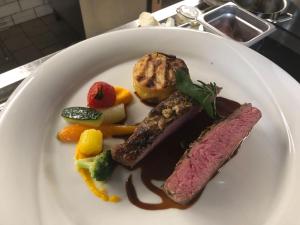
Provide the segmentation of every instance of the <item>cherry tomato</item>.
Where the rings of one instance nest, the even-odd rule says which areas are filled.
[[[102,108],[109,107],[113,105],[114,105],[116,98],[116,93],[114,87],[107,83],[103,82],[95,82],[90,88],[87,97],[87,105],[92,108]]]

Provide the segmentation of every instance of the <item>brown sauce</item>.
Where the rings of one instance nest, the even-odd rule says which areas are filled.
[[[214,123],[215,121],[208,117],[206,113],[202,112],[193,120],[191,122],[184,125],[160,144],[144,159],[135,168],[141,168],[141,178],[144,185],[153,193],[157,195],[161,198],[161,202],[157,203],[149,203],[143,202],[139,199],[132,181],[131,175],[126,183],[126,190],[129,201],[134,205],[142,209],[151,210],[158,210],[171,208],[184,209],[189,208],[199,197],[201,193],[191,202],[187,205],[181,205],[176,203],[169,198],[160,187],[155,186],[151,180],[164,181],[170,176],[179,160],[191,142],[197,138],[201,132]],[[227,116],[237,108],[241,105],[240,104],[225,98],[219,97],[217,99],[217,111],[221,118]]]
[[[137,195],[135,188],[133,184],[131,175],[130,175],[127,182],[126,183],[126,189],[128,197],[131,203],[138,207],[142,209],[151,210],[158,210],[172,208],[184,209],[188,207],[188,206],[181,205],[176,203],[166,196],[162,189],[152,184],[150,180],[149,179],[143,180],[144,183],[146,187],[161,198],[161,202],[159,203],[147,203],[140,201]]]

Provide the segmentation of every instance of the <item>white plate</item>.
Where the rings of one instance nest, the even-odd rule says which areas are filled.
[[[25,80],[9,100],[7,107],[0,120],[1,153],[0,162],[0,224],[30,225],[49,224],[103,224],[142,225],[165,224],[179,225],[197,224],[216,225],[299,224],[300,181],[299,176],[300,169],[299,146],[300,142],[299,121],[298,117],[300,108],[299,85],[285,72],[268,60],[251,50],[232,41],[223,39],[210,34],[178,29],[161,29],[147,28],[121,31],[102,35],[77,44],[58,54],[39,67],[34,75]],[[117,204],[104,203],[91,194],[74,169],[73,162],[74,145],[60,143],[55,139],[56,132],[65,125],[60,116],[61,109],[66,106],[85,105],[87,89],[95,80],[103,80],[115,85],[121,85],[132,90],[131,81],[131,72],[136,59],[151,51],[159,51],[176,55],[186,61],[193,79],[208,81],[214,81],[223,88],[221,95],[242,102],[249,102],[261,109],[263,116],[243,145],[238,153],[207,186],[201,197],[193,207],[185,210],[174,209],[155,211],[142,210],[130,204],[126,197],[124,183],[129,174],[120,168],[115,173],[108,191],[122,195],[123,201]],[[136,98],[129,110],[129,120],[133,122],[141,120],[148,111],[147,107],[141,104]],[[138,193],[141,199],[154,202],[160,201],[139,184]]]

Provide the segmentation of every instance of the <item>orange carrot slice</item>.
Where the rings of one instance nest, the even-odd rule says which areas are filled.
[[[60,141],[65,142],[77,142],[79,139],[81,134],[84,130],[91,129],[91,127],[83,125],[77,124],[72,124],[68,125],[58,132],[57,137]]]
[[[84,125],[76,124],[70,124],[65,127],[60,131],[58,132],[57,136],[60,141],[65,142],[77,142],[79,139],[82,132],[88,129],[92,128]],[[102,131],[104,137],[118,136],[129,135],[133,133],[136,127],[137,126],[131,125],[126,125],[108,124],[104,124],[97,128],[97,129]]]

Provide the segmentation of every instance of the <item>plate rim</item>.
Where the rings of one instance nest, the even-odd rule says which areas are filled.
[[[51,62],[63,57],[67,54],[70,49],[75,49],[79,48],[87,42],[97,41],[104,37],[109,37],[109,35],[117,35],[123,32],[141,32],[141,30],[175,30],[182,32],[183,30],[179,28],[155,28],[152,27],[148,28],[134,28],[106,33],[83,41],[60,52],[56,55],[49,59],[50,62],[47,61],[43,64],[30,76],[25,79],[20,85],[9,99],[7,106],[3,112],[0,117],[0,132],[3,122],[7,116],[6,116],[9,112],[13,106],[15,101],[18,97],[23,91],[38,75],[42,71],[45,66]],[[279,71],[277,79],[277,82],[282,82],[287,84],[292,87],[292,91],[295,93],[300,93],[300,86],[297,81],[293,78],[285,71],[275,64],[268,59],[256,52],[250,49],[251,51],[245,50],[248,48],[233,41],[226,39],[226,41],[221,40],[225,43],[226,42],[238,51],[243,52],[240,54],[245,54],[251,58],[256,56],[263,57],[265,62],[266,62],[275,68],[275,70]],[[289,140],[294,149],[292,153],[293,156],[297,155],[297,157],[292,157],[292,160],[299,160],[299,153],[297,152],[295,144],[293,140],[293,136],[291,131],[289,129],[289,135],[291,135],[291,140]],[[293,168],[293,175],[298,171],[300,171],[300,166]],[[211,36],[218,39],[224,39],[213,34],[207,33],[205,34]],[[184,32],[190,32],[199,33],[198,31],[184,30]],[[298,96],[294,95],[293,97],[300,101],[300,99]],[[290,95],[287,93],[281,93],[284,95]],[[252,60],[247,58],[247,61]],[[297,142],[297,148],[299,148],[298,144]],[[282,117],[286,120],[285,116]],[[286,124],[289,123],[285,120]],[[292,174],[288,175],[292,177]],[[300,181],[299,183],[296,185],[300,185]],[[165,32],[161,31],[159,32]]]

